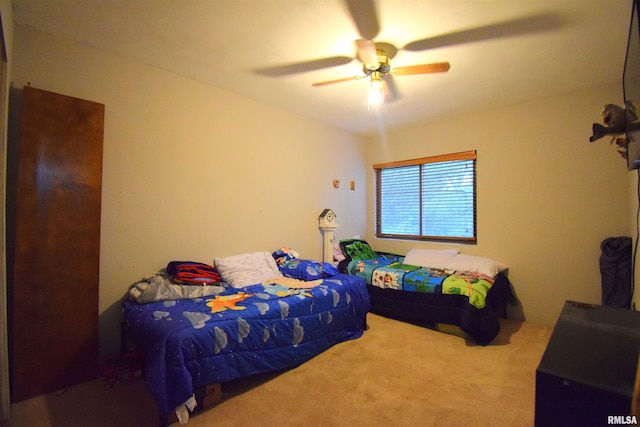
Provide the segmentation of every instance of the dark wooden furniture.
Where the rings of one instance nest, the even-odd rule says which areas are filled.
[[[99,374],[98,335],[98,300],[103,133],[104,127],[104,105],[25,86],[22,93],[22,104],[15,184],[15,214],[10,251],[9,296],[10,373],[11,399],[16,402],[96,378]]]
[[[640,313],[627,309],[566,301],[536,373],[535,425],[540,427],[547,426],[600,426],[610,424],[616,420],[608,417],[637,417],[638,385],[637,381],[640,346]]]

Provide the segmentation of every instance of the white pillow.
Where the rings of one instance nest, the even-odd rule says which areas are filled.
[[[346,258],[345,257],[342,252],[339,245],[339,241],[335,241],[333,244],[333,257],[334,261],[342,261]]]
[[[266,252],[255,252],[214,259],[214,264],[221,276],[222,280],[234,288],[238,288],[251,285],[259,284],[265,281],[277,278],[283,277],[271,253]]]
[[[459,253],[459,249],[447,249],[443,250],[427,249],[410,249],[407,253],[404,259],[404,264],[426,267],[445,268],[448,262]]]
[[[484,257],[462,254],[458,254],[449,261],[449,266],[448,268],[460,271],[466,271],[483,274],[490,277],[495,277],[500,272],[507,270],[507,266],[495,260]]]

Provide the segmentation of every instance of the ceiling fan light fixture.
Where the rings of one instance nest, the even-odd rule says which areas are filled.
[[[371,75],[371,79],[368,94],[368,103],[369,111],[373,105],[374,106],[384,103],[384,82],[380,73],[375,72]]]

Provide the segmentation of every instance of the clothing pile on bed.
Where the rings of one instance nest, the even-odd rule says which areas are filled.
[[[309,282],[337,275],[339,271],[329,263],[300,259],[297,252],[287,247],[283,247],[270,254],[266,252],[255,252],[214,259],[215,266],[193,261],[172,261],[163,269],[152,275],[143,278],[130,286],[128,294],[130,300],[143,304],[151,302],[198,298],[218,295],[228,287],[237,288],[260,283],[290,287],[308,288],[320,282]]]

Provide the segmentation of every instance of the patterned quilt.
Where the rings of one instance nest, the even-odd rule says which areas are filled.
[[[485,308],[487,293],[494,283],[494,279],[485,275],[469,272],[415,266],[403,264],[404,257],[388,255],[366,260],[353,260],[348,264],[347,273],[364,278],[367,284],[381,288],[386,288],[398,290],[439,294],[463,295],[468,297],[470,304],[479,309]]]
[[[124,317],[131,330],[133,340],[146,352],[145,380],[157,402],[161,413],[166,416],[190,400],[196,388],[261,373],[294,367],[308,360],[337,343],[359,337],[363,334],[370,305],[369,297],[363,278],[338,274],[315,282],[315,286],[295,288],[291,281],[280,284],[276,279],[273,283],[257,284],[237,289],[227,288],[219,294],[190,299],[160,301],[142,304],[129,300],[123,302]]]

